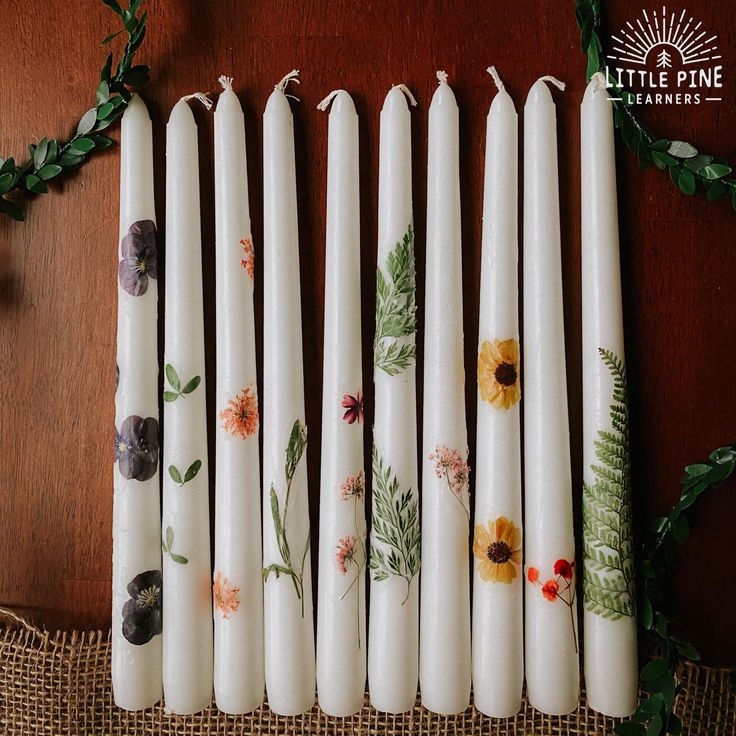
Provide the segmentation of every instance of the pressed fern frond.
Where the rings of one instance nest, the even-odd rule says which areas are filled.
[[[610,414],[612,430],[599,429],[594,445],[597,463],[590,466],[596,480],[593,484],[583,483],[583,551],[584,567],[583,590],[585,608],[597,615],[613,620],[635,616],[634,568],[630,503],[630,468],[626,370],[623,361],[610,351],[599,348],[599,354],[613,377],[613,392]]]

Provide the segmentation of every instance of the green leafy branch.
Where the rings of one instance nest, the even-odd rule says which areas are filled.
[[[383,461],[377,448],[374,443],[372,463],[374,482],[373,505],[373,518],[369,566],[374,581],[383,581],[394,575],[405,579],[407,586],[407,592],[402,604],[408,599],[412,580],[418,574],[420,567],[421,537],[417,497],[410,488],[403,492],[400,490],[398,480],[390,466],[384,467]],[[380,542],[383,546],[379,546],[375,542]]]
[[[18,221],[24,220],[23,197],[28,194],[42,194],[48,191],[47,182],[86,163],[93,152],[103,150],[112,144],[112,140],[100,133],[117,120],[126,108],[131,97],[129,89],[143,85],[148,81],[150,69],[145,65],[133,65],[134,57],[145,37],[147,13],[137,16],[142,0],[130,0],[125,10],[116,0],[103,0],[122,20],[123,28],[101,41],[104,46],[121,33],[128,35],[122,56],[113,73],[113,54],[109,54],[100,73],[100,80],[96,93],[96,105],[83,114],[73,138],[64,143],[54,138],[43,138],[36,144],[28,145],[30,158],[19,166],[12,157],[6,159],[0,158],[0,212]]]
[[[583,588],[585,609],[595,614],[611,620],[635,616],[635,572],[631,520],[631,493],[626,369],[623,361],[610,351],[599,347],[598,353],[613,377],[613,395],[610,409],[611,431],[599,429],[595,443],[597,464],[590,467],[596,479],[593,484],[583,483],[583,547],[584,571]]]
[[[402,343],[396,341],[402,338],[413,337],[416,330],[416,314],[415,291],[416,286],[414,254],[414,230],[410,224],[403,238],[388,255],[386,264],[388,276],[378,267],[376,275],[376,325],[374,341],[374,366],[393,376],[408,368],[415,358],[416,348],[414,340]]]
[[[168,402],[172,402],[178,399],[179,397],[184,398],[195,390],[201,384],[201,376],[196,375],[191,379],[182,387],[180,378],[176,370],[170,363],[165,364],[165,373],[170,389],[163,392],[164,401]]]
[[[699,153],[695,147],[687,142],[662,138],[650,131],[637,120],[632,111],[636,96],[622,87],[607,71],[603,45],[600,38],[602,0],[576,0],[575,7],[576,19],[581,32],[581,50],[587,57],[587,80],[600,71],[606,77],[609,87],[615,90],[619,99],[613,98],[615,127],[619,129],[625,143],[637,157],[640,167],[645,168],[652,163],[661,170],[667,169],[674,184],[685,194],[691,195],[699,190],[709,202],[727,196],[736,210],[736,177],[732,177],[732,168],[726,159],[718,156]]]
[[[272,482],[270,489],[270,504],[276,539],[283,564],[274,563],[263,568],[262,575],[265,583],[272,572],[277,579],[282,575],[286,575],[291,578],[297,597],[301,602],[301,613],[304,617],[304,585],[303,581],[305,561],[310,547],[310,532],[308,531],[306,540],[298,569],[292,561],[292,554],[287,534],[287,518],[293,479],[307,445],[307,430],[303,423],[298,419],[294,422],[286,450],[286,460],[284,470],[286,482],[286,492],[282,514],[277,493]]]
[[[172,527],[168,526],[166,530],[164,538],[162,541],[162,552],[169,555],[170,558],[175,562],[182,565],[188,564],[188,558],[172,552],[172,548],[174,540],[174,533]]]
[[[642,593],[640,602],[639,621],[657,648],[659,656],[647,662],[640,672],[643,687],[650,695],[641,701],[632,719],[616,725],[615,730],[619,736],[663,736],[667,734],[681,734],[682,721],[674,712],[674,701],[681,688],[678,684],[676,673],[682,659],[699,660],[699,654],[692,644],[671,634],[668,628],[674,617],[671,595],[678,546],[685,542],[689,534],[689,524],[685,513],[706,490],[719,488],[733,474],[736,467],[736,444],[715,450],[706,462],[686,466],[680,499],[668,515],[652,519],[641,555],[640,572]]]
[[[195,478],[201,468],[202,464],[201,460],[197,459],[188,467],[183,477],[182,476],[178,468],[173,464],[168,467],[168,471],[171,479],[181,487]]]

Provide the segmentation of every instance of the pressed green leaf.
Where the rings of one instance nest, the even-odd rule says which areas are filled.
[[[197,459],[190,465],[185,474],[184,479],[184,483],[188,482],[195,478],[199,471],[202,465],[201,460]]]
[[[165,366],[165,373],[168,381],[171,386],[176,392],[180,392],[180,380],[178,374],[174,368],[171,364],[167,363]]]
[[[180,564],[188,564],[188,558],[185,557],[181,555],[173,553],[170,553],[170,556],[173,561]]]
[[[165,533],[165,537],[167,548],[170,550],[173,544],[174,534],[172,527],[168,526]]]
[[[38,172],[39,177],[44,180],[48,180],[58,175],[62,171],[62,167],[56,164],[47,164],[41,168]]]
[[[172,402],[176,400],[178,398],[179,394],[174,392],[168,391],[164,391],[163,393],[163,397],[164,401],[168,402]]]
[[[181,390],[181,393],[186,394],[190,394],[200,385],[201,381],[201,377],[198,375],[192,378]]]
[[[77,134],[82,136],[88,133],[94,128],[97,117],[97,112],[96,108],[92,108],[84,114],[79,123],[77,129]]]
[[[672,141],[667,150],[670,154],[678,158],[683,159],[691,158],[698,155],[698,151],[691,144],[681,141]]]
[[[180,472],[176,466],[170,464],[168,471],[170,476],[174,482],[180,485],[183,483],[182,478]]]

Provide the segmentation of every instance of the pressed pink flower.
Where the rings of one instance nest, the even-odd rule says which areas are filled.
[[[339,540],[335,556],[339,571],[342,575],[347,573],[347,566],[355,560],[356,544],[357,540],[354,536],[350,535]]]
[[[228,405],[219,415],[224,429],[233,436],[246,439],[257,431],[259,416],[257,397],[251,386],[245,389],[233,399],[227,401]]]
[[[243,246],[244,256],[241,262],[242,267],[244,268],[251,279],[254,279],[255,259],[254,247],[252,241],[248,238],[240,240],[240,244]]]
[[[363,499],[365,491],[365,478],[364,471],[361,469],[356,475],[347,477],[339,486],[341,500],[347,501],[356,497],[359,501]]]
[[[229,619],[229,614],[237,611],[240,603],[238,596],[240,587],[230,586],[228,578],[222,575],[221,571],[217,570],[215,574],[213,582],[213,592],[214,608],[222,613],[224,619]]]
[[[429,454],[428,459],[434,463],[435,474],[438,479],[446,478],[451,491],[459,496],[468,489],[470,469],[466,459],[462,456],[458,450],[449,448],[443,445],[438,445],[433,452]]]
[[[362,423],[364,417],[362,392],[359,388],[355,396],[348,394],[344,394],[342,401],[342,407],[346,409],[343,415],[343,420],[347,421],[349,425],[356,422]]]

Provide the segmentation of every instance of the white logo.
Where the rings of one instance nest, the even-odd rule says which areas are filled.
[[[641,16],[612,35],[612,51],[607,58],[616,64],[607,68],[608,76],[616,80],[617,85],[630,89],[635,96],[635,104],[681,104],[690,105],[721,100],[721,90],[723,86],[723,66],[719,61],[722,57],[719,51],[717,34],[710,34],[700,21],[695,19],[686,10],[669,12],[663,5],[660,12],[643,10]]]

